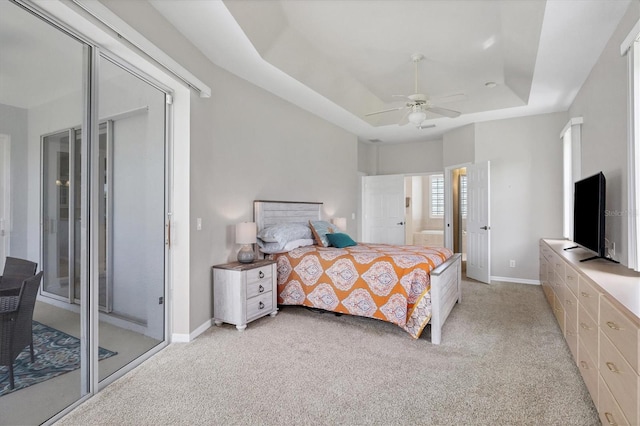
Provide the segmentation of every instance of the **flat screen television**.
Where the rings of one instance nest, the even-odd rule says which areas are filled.
[[[585,260],[584,261],[596,258],[605,258],[606,251],[605,236],[605,211],[606,189],[606,179],[602,172],[581,180],[575,183],[574,200],[574,242],[579,245],[596,253],[598,255]]]

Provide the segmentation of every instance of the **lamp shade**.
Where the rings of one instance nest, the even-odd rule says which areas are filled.
[[[256,243],[256,226],[255,222],[244,222],[236,224],[236,244],[252,244]]]
[[[347,227],[347,225],[346,218],[342,217],[337,217],[332,219],[332,223],[342,231],[346,231]]]

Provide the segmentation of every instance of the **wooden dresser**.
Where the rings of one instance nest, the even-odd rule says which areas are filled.
[[[574,245],[571,241],[563,240],[543,239],[540,243],[540,280],[547,299],[553,311],[586,385],[598,410],[603,425],[640,425],[640,359],[639,355],[640,307],[640,274],[618,264],[601,259],[584,262],[579,261],[592,255],[582,248],[563,250]]]

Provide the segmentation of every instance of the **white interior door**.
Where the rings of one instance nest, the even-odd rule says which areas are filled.
[[[468,205],[467,218],[467,277],[486,283],[490,283],[490,165],[489,161],[467,166],[467,201]]]
[[[11,221],[10,214],[11,209],[10,205],[10,138],[8,135],[0,135],[0,270],[4,269],[5,257],[10,254],[9,248],[10,246],[10,225]]]
[[[385,175],[383,176],[367,176],[363,178],[363,240],[367,242],[376,243],[397,244],[401,245],[405,243],[405,198],[404,175]]]

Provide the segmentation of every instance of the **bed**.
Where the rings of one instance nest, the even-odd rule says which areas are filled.
[[[354,246],[336,248],[319,245],[305,245],[285,252],[268,255],[277,261],[278,281],[278,305],[299,305],[347,314],[375,318],[398,325],[414,338],[419,338],[426,325],[431,323],[431,342],[438,345],[441,341],[442,326],[455,304],[461,302],[460,272],[461,268],[461,256],[445,248],[358,243]],[[258,232],[287,224],[302,224],[321,220],[322,203],[267,201],[254,201],[254,217]]]

